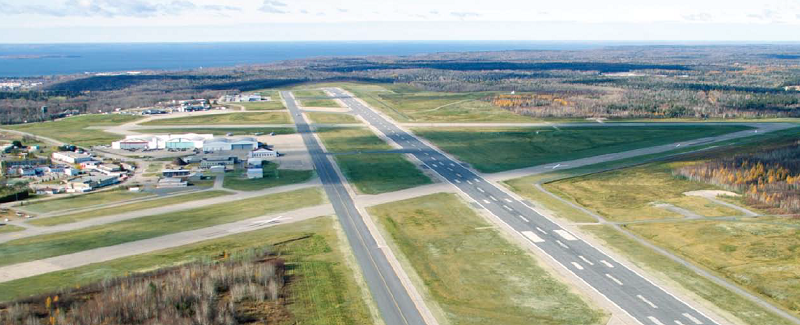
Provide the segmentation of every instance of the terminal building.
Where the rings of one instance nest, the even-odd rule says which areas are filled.
[[[112,149],[134,150],[151,149],[196,149],[203,148],[204,142],[213,138],[213,134],[198,134],[191,133],[187,134],[152,135],[130,135],[122,140],[112,142]]]
[[[260,146],[258,142],[255,138],[249,137],[240,137],[238,138],[214,138],[204,142],[202,147],[204,151],[251,151],[256,149]]]

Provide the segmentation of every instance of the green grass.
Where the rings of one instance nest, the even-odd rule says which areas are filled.
[[[234,190],[245,191],[252,191],[286,185],[301,183],[305,182],[311,179],[314,174],[312,170],[302,170],[278,169],[278,164],[274,163],[270,163],[263,167],[264,171],[264,177],[259,179],[247,179],[243,169],[226,173],[223,183],[223,187]]]
[[[141,125],[224,125],[228,124],[232,125],[241,124],[239,125],[256,124],[289,124],[290,122],[288,113],[283,112],[243,112],[239,113],[209,114],[174,118],[157,119],[142,123]]]
[[[358,119],[353,116],[349,114],[339,113],[313,112],[305,113],[313,123],[330,124],[346,124],[361,123]]]
[[[707,221],[692,221],[651,224],[627,225],[628,229],[654,243],[705,268],[710,269],[743,287],[768,298],[771,302],[793,312],[800,317],[800,256],[797,251],[800,247],[800,230],[791,222],[784,225],[753,222]],[[780,219],[772,222],[780,223]]]
[[[524,177],[503,182],[506,186],[514,192],[530,200],[536,204],[541,204],[557,216],[575,222],[580,222],[584,223],[597,221],[594,217],[559,200],[538,189],[533,185],[537,182],[528,177]]]
[[[455,324],[604,324],[608,316],[601,311],[590,306],[568,287],[549,275],[528,253],[511,243],[453,194],[440,193],[417,198],[385,204],[369,208],[370,214],[376,217],[425,285],[429,296],[441,307],[448,322]]]
[[[358,153],[358,154],[335,155],[336,162],[349,182],[353,183],[361,193],[374,194],[389,192],[405,189],[431,183],[431,180],[401,154],[397,153]],[[368,129],[364,128],[320,128],[318,133],[328,151],[336,153],[370,151],[391,150],[392,148]]]
[[[442,149],[483,172],[491,173],[581,158],[654,146],[703,137],[714,136],[747,129],[747,127],[731,125],[733,126],[658,126],[636,127],[631,126],[609,127],[572,127],[557,129],[547,128],[414,128],[415,134],[426,138]]]
[[[281,110],[286,109],[282,101],[278,91],[260,91],[262,96],[267,96],[271,97],[271,101],[251,102],[247,102],[233,103],[231,104],[245,106],[247,110]]]
[[[92,130],[86,130],[87,127],[94,126],[112,126],[127,123],[141,119],[141,116],[111,114],[107,115],[82,115],[53,121],[3,126],[5,128],[29,133],[58,140],[67,143],[80,146],[89,146],[107,144],[123,138],[123,136],[94,129]]]
[[[321,217],[313,219],[237,234],[184,246],[114,260],[7,282],[0,283],[0,301],[7,301],[76,286],[84,286],[108,278],[196,261],[215,259],[227,252],[238,252],[270,246],[286,261],[291,279],[289,296],[292,303],[288,306],[298,324],[370,324],[372,320],[365,302],[369,295],[358,287],[352,270],[344,261],[347,252],[341,249],[343,239],[337,236],[333,218]]]
[[[334,100],[327,97],[329,97],[324,91],[316,89],[306,89],[304,90],[295,90],[292,92],[296,99],[300,102],[301,106],[306,107],[342,107]]]
[[[253,135],[256,133],[261,133],[265,136],[273,131],[276,135],[283,134],[292,134],[296,132],[294,128],[288,127],[278,127],[274,128],[174,128],[152,129],[144,129],[139,131],[141,132],[151,134],[170,134],[183,133],[212,134],[216,136],[222,136],[231,133],[236,136],[249,135]]]
[[[8,233],[20,231],[24,230],[25,228],[14,225],[6,224],[0,226],[0,234],[3,233]]]
[[[207,206],[200,208],[149,216],[75,230],[24,238],[0,244],[0,266],[30,261],[82,251],[90,249],[109,246],[217,225],[284,211],[322,204],[324,199],[319,188],[310,188],[300,190],[269,195]]]
[[[192,193],[168,197],[166,198],[156,199],[93,210],[32,220],[29,223],[36,226],[52,226],[69,223],[72,223],[89,219],[119,214],[136,211],[171,205],[176,204],[207,199],[230,194],[232,193],[225,191],[202,191],[204,192]]]
[[[46,213],[72,209],[85,208],[98,205],[114,203],[129,200],[138,199],[153,195],[153,194],[137,192],[131,192],[120,189],[112,190],[86,194],[74,195],[62,198],[37,202],[22,206],[26,210],[37,213]]]
[[[399,84],[383,84],[379,85],[367,84],[350,84],[337,84],[369,104],[374,108],[381,110],[399,122],[532,122],[540,120],[531,117],[519,115],[493,105],[480,99],[488,97],[495,93],[489,92],[453,93],[424,91],[407,85]]]
[[[704,183],[691,181],[673,176],[672,171],[686,163],[657,163],[571,178],[545,184],[545,188],[553,193],[572,201],[593,211],[612,221],[627,221],[664,218],[681,218],[680,214],[653,205],[653,203],[665,203],[680,207],[707,217],[741,215],[739,211],[719,205],[701,197],[685,196],[684,192],[719,188]]]
[[[793,323],[769,312],[752,302],[724,288],[697,274],[688,268],[665,257],[634,241],[610,226],[598,225],[596,226],[581,226],[582,229],[589,232],[603,241],[610,247],[628,257],[634,264],[656,274],[662,274],[678,284],[686,290],[690,291],[740,319],[747,324],[789,325]],[[784,281],[791,281],[791,279],[784,279]],[[758,267],[757,264],[750,267]]]

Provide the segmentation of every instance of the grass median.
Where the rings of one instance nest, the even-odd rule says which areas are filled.
[[[375,194],[395,191],[432,183],[430,179],[400,153],[382,153],[369,151],[382,151],[393,149],[367,128],[319,128],[318,134],[329,152],[346,154],[339,154],[335,156],[336,162],[349,182],[353,183],[361,193],[370,194]]]
[[[23,238],[0,244],[0,266],[8,265],[78,252],[90,249],[109,246],[222,224],[229,223],[255,217],[322,204],[325,200],[319,188],[305,189],[222,203],[199,208],[138,218],[75,230]]]
[[[511,243],[453,194],[440,193],[376,206],[368,209],[390,235],[390,239],[409,262],[426,287],[429,296],[443,311],[444,317],[451,324],[605,324],[609,315],[591,306],[566,285],[549,275],[529,253]]]
[[[138,192],[131,192],[120,189],[104,191],[94,193],[73,195],[61,198],[41,201],[22,206],[26,210],[36,213],[47,213],[66,210],[84,208],[100,205],[121,202],[129,200],[145,198],[154,194]]]
[[[292,134],[296,132],[294,128],[288,127],[251,128],[249,126],[244,128],[174,128],[152,129],[140,129],[139,132],[154,134],[179,134],[191,132],[191,133],[204,134],[212,134],[215,136],[223,136],[229,134],[235,136],[254,135],[259,132],[263,135],[267,135],[273,133],[277,135],[282,134]]]
[[[25,228],[14,225],[6,224],[2,224],[4,225],[0,225],[0,233],[8,233],[20,231],[24,230]]]
[[[324,91],[317,89],[307,89],[305,90],[294,90],[293,94],[303,107],[341,107],[338,103],[327,95]]]
[[[62,288],[73,288],[87,285],[111,277],[117,277],[195,261],[214,260],[223,256],[265,247],[270,247],[286,261],[288,273],[287,307],[293,316],[293,324],[364,324],[373,323],[365,300],[369,300],[369,293],[360,289],[353,271],[345,261],[349,252],[343,249],[342,238],[337,234],[335,220],[329,217],[321,217],[313,219],[237,234],[184,246],[114,260],[7,282],[0,283],[0,302],[58,290]]]
[[[112,142],[124,138],[121,135],[109,133],[99,130],[87,130],[88,127],[107,126],[113,126],[135,121],[142,118],[141,116],[114,114],[105,115],[91,114],[65,118],[53,121],[42,122],[2,126],[5,128],[29,133],[58,140],[67,143],[80,146],[106,145]]]
[[[27,223],[37,226],[53,226],[57,225],[77,222],[89,219],[155,208],[187,202],[197,201],[227,195],[232,194],[231,192],[223,191],[204,191],[200,192],[173,196],[159,199],[155,199],[105,208],[96,209],[87,211],[32,220]]]
[[[352,115],[343,113],[314,112],[305,113],[313,123],[328,124],[353,124],[362,123]]]
[[[245,170],[238,170],[226,173],[223,183],[223,187],[234,190],[245,191],[253,191],[280,186],[302,183],[309,180],[313,177],[314,172],[310,170],[302,170],[280,169],[277,163],[269,163],[263,167],[263,178],[253,179],[248,179],[244,174]]]
[[[748,127],[735,125],[713,126],[692,126],[636,126],[590,127],[536,128],[413,128],[414,133],[427,139],[443,150],[470,164],[481,172],[491,173],[583,158],[612,153],[644,148],[704,137],[715,136],[748,129]]]
[[[291,123],[288,114],[284,112],[244,112],[240,113],[208,114],[182,117],[157,119],[142,123],[141,125],[228,125],[226,124],[234,125],[238,124],[242,125],[255,124],[287,124]]]

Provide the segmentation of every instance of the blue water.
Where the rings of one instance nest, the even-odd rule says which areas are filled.
[[[248,43],[145,43],[111,44],[0,44],[0,77],[30,77],[34,76],[143,70],[184,70],[205,67],[217,67],[264,63],[294,59],[332,56],[407,55],[442,52],[517,50],[576,50],[600,47],[608,44],[595,43],[553,42],[483,41],[465,42],[461,41],[421,42],[361,42],[270,42]]]

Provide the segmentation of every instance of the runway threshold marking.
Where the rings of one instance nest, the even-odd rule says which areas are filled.
[[[682,315],[691,321],[695,324],[700,325],[704,323],[700,321],[700,320],[687,313],[683,313]]]
[[[651,307],[655,309],[659,309],[657,308],[659,307],[652,302],[643,296],[641,295],[637,295],[637,299],[638,298],[647,304]]]
[[[665,325],[661,322],[656,318],[652,316],[648,316],[648,318],[653,324],[658,325]]]
[[[541,243],[545,241],[545,240],[538,236],[534,233],[530,231],[522,231],[521,233],[527,238],[533,242],[536,243]]]
[[[591,266],[595,265],[594,264],[594,263],[585,258],[585,257],[581,255],[577,256],[584,262]]]
[[[675,324],[678,325],[685,325],[685,324],[678,320],[674,320]]]
[[[574,241],[578,239],[568,232],[564,230],[558,229],[560,230],[554,230],[554,232],[555,232],[563,238],[568,241]]]
[[[623,284],[621,281],[611,275],[607,273],[604,275],[619,285],[622,286]]]

